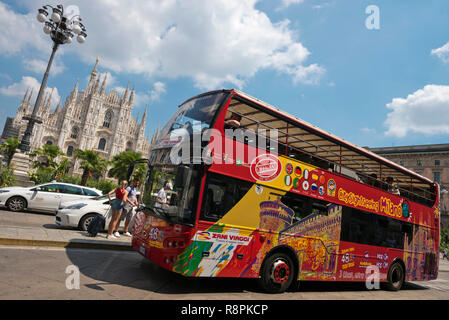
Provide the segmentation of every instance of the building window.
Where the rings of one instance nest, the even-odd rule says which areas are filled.
[[[105,150],[106,143],[106,139],[105,138],[101,138],[99,142],[98,149],[101,150]]]
[[[72,157],[73,153],[73,146],[69,146],[67,149],[67,152],[66,153],[68,157]]]
[[[440,166],[440,160],[435,160],[435,166]]]
[[[108,128],[109,128],[111,123],[113,114],[112,113],[111,111],[107,111],[104,118],[103,127]]]
[[[440,179],[441,173],[439,172],[434,172],[434,182],[440,183]]]
[[[69,136],[73,139],[77,139],[79,131],[78,127],[73,127],[72,129],[71,136]]]
[[[421,160],[417,160],[417,166],[422,166],[422,161]]]
[[[404,166],[404,161],[400,161],[399,164],[402,166]]]
[[[131,151],[132,149],[132,142],[128,141],[126,145],[126,151]]]
[[[47,140],[46,143],[46,145],[53,145],[53,142],[51,140]]]

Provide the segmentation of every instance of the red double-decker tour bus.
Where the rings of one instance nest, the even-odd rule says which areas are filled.
[[[399,290],[405,281],[428,280],[436,279],[438,274],[439,232],[439,186],[428,179],[371,152],[348,142],[291,115],[237,90],[222,90],[202,94],[183,102],[161,131],[148,161],[148,174],[142,192],[144,205],[136,215],[133,230],[132,246],[140,254],[161,267],[189,277],[234,277],[257,278],[267,292],[284,292],[295,280],[366,281],[372,276],[391,290]]]

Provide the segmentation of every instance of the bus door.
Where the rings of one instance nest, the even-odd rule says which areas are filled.
[[[242,224],[235,223],[235,217],[242,217],[244,222],[245,207],[240,201],[248,192],[252,185],[252,183],[213,173],[208,173],[204,190],[199,223],[195,240],[203,242],[202,247],[202,257],[210,271],[215,275],[223,270],[230,262],[235,267],[246,265],[249,261],[251,254],[251,246],[252,244],[251,229],[246,227]]]

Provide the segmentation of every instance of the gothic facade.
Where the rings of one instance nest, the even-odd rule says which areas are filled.
[[[91,73],[90,80],[84,91],[79,91],[79,85],[78,81],[63,105],[59,103],[55,110],[50,109],[52,94],[47,95],[39,108],[38,117],[42,118],[42,124],[36,124],[34,128],[31,143],[32,150],[47,144],[57,145],[71,159],[72,173],[80,173],[79,164],[74,158],[74,150],[79,149],[96,151],[103,157],[109,160],[122,151],[131,150],[139,152],[146,158],[150,155],[150,141],[145,135],[147,111],[146,108],[140,123],[132,115],[134,95],[134,87],[130,92],[129,85],[121,97],[116,90],[106,92],[107,75],[103,76],[97,72],[98,64],[98,59]],[[12,125],[19,130],[19,140],[25,131],[27,122],[23,117],[32,113],[33,106],[31,102],[32,92],[27,91],[20,105]]]

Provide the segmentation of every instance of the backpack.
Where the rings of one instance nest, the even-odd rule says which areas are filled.
[[[97,214],[92,220],[88,226],[87,229],[89,236],[95,237],[105,224],[106,219],[105,218],[103,215],[99,214]]]

